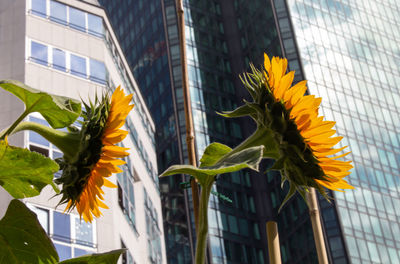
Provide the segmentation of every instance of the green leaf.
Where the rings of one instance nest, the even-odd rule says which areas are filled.
[[[39,112],[53,128],[62,128],[70,125],[79,117],[81,110],[81,105],[80,101],[66,97],[53,95],[34,89],[18,81],[10,80],[2,80],[0,83],[0,87],[10,92],[19,98],[25,103],[26,109],[26,114],[34,112]]]
[[[28,263],[37,264],[53,264],[58,262],[58,255],[52,243],[38,221],[35,213],[31,212],[21,201],[14,199],[10,204],[4,217],[0,221],[0,263],[3,264],[13,263],[18,264]]]
[[[59,170],[58,164],[52,160],[38,153],[29,151],[29,150],[7,145],[4,141],[0,141],[0,185],[6,190],[15,198],[22,198],[35,196],[40,194],[41,191],[46,185],[51,184],[55,173]]]
[[[198,167],[210,166],[214,165],[216,162],[232,150],[231,148],[225,145],[220,143],[214,142],[207,146],[200,160],[200,166]]]
[[[239,117],[248,116],[252,114],[256,113],[256,112],[255,108],[249,105],[254,103],[247,103],[239,107],[232,111],[224,111],[221,113],[216,113],[224,117],[231,118]]]
[[[117,249],[119,250],[115,250],[104,253],[87,255],[76,258],[65,260],[59,263],[60,264],[116,264],[121,254],[127,250],[125,249]]]
[[[263,146],[258,146],[249,148],[230,154],[228,153],[212,166],[197,168],[191,165],[174,165],[169,168],[159,176],[162,177],[177,174],[187,174],[191,175],[196,178],[199,183],[203,186],[208,183],[210,179],[214,179],[214,175],[221,174],[237,171],[245,168],[249,168],[258,171],[258,166],[263,156]]]

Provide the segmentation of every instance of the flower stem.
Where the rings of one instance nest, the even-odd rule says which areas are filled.
[[[205,262],[207,245],[208,225],[208,204],[211,191],[214,181],[214,177],[204,185],[202,186],[199,209],[199,227],[197,233],[197,241],[196,246],[195,263],[198,264],[204,264]]]
[[[2,140],[7,136],[11,134],[19,123],[31,112],[27,109],[28,110],[25,110],[17,120],[5,131],[4,130],[0,132],[0,140]]]
[[[66,156],[71,159],[75,156],[79,148],[80,140],[80,133],[66,132],[58,130],[33,122],[25,121],[27,122],[22,122],[17,125],[12,131],[11,135],[20,131],[26,130],[30,130],[35,132],[39,134],[47,140],[59,148],[64,154]]]

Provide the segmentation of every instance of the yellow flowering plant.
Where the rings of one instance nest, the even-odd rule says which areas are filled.
[[[32,197],[38,195],[45,186],[52,185],[55,191],[61,195],[60,204],[66,203],[66,212],[76,208],[83,220],[89,222],[101,215],[100,208],[107,208],[104,202],[102,187],[117,187],[108,178],[114,173],[118,173],[122,171],[118,166],[126,162],[118,158],[128,156],[127,149],[116,145],[124,139],[129,132],[121,129],[134,104],[130,104],[133,95],[126,95],[119,86],[110,97],[107,93],[100,98],[96,98],[94,103],[84,104],[85,110],[81,112],[81,102],[69,98],[52,95],[36,90],[19,82],[18,81],[0,81],[0,87],[14,94],[24,102],[26,107],[21,116],[9,127],[0,132],[0,185],[15,198]],[[59,258],[54,246],[40,225],[35,215],[21,202],[15,199],[11,202],[5,215],[0,221],[0,259],[8,263],[23,263],[34,261],[38,263],[59,263]],[[39,154],[28,150],[8,145],[7,137],[22,130],[30,130],[39,134],[56,146],[64,153],[63,157],[54,161]],[[126,249],[122,249],[100,254],[95,254],[68,260],[66,263],[117,263],[120,255]],[[44,117],[51,127],[22,120],[31,112],[38,112]],[[62,176],[54,181],[62,186],[61,192],[53,182],[54,173],[62,169]],[[80,115],[82,118],[80,130],[72,125]],[[67,127],[68,131],[56,130]],[[28,238],[20,234],[29,234]]]
[[[294,71],[286,73],[288,60],[276,57],[270,58],[265,54],[264,68],[260,70],[251,65],[251,73],[242,74],[241,79],[245,87],[251,96],[252,101],[244,101],[244,105],[232,111],[220,113],[224,117],[231,118],[249,116],[256,122],[257,127],[254,133],[233,149],[218,143],[213,143],[207,147],[201,159],[199,168],[188,165],[174,165],[167,169],[161,176],[165,176],[182,173],[192,175],[202,187],[199,210],[199,227],[197,231],[196,264],[203,264],[205,260],[207,231],[208,227],[207,210],[210,191],[217,175],[238,170],[246,167],[256,170],[262,158],[274,159],[276,163],[269,169],[281,171],[282,185],[287,181],[290,187],[288,192],[279,209],[297,192],[306,200],[305,195],[311,187],[317,189],[325,198],[329,200],[324,188],[339,191],[343,189],[354,189],[343,178],[350,174],[351,161],[337,160],[346,156],[349,152],[334,156],[346,148],[333,148],[343,138],[339,137],[332,137],[336,131],[332,128],[336,122],[326,121],[318,113],[321,98],[317,98],[313,95],[305,95],[307,89],[305,80],[293,85]]]

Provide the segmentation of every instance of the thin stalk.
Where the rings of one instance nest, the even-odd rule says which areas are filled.
[[[318,205],[316,197],[316,193],[314,187],[309,190],[311,191],[306,194],[307,201],[309,205],[309,212],[312,225],[313,232],[319,264],[328,264],[328,260],[325,243],[324,237]]]
[[[0,139],[2,140],[7,136],[11,134],[16,127],[30,112],[28,109],[26,110],[25,110],[17,120],[4,132],[4,130],[2,131],[0,135]]]
[[[182,85],[184,104],[184,108],[186,128],[186,140],[188,152],[188,157],[190,165],[197,166],[197,162],[195,148],[195,138],[193,122],[191,104],[190,90],[189,89],[188,73],[186,57],[185,30],[184,13],[183,3],[182,0],[177,0],[176,5],[177,9],[179,32],[179,42],[181,54],[180,59],[181,59],[182,75]],[[197,231],[199,223],[198,209],[199,205],[199,195],[198,186],[194,179],[191,179],[192,198],[193,204],[194,217],[195,227]]]
[[[195,258],[195,264],[205,264],[207,246],[208,224],[208,207],[209,199],[212,187],[214,181],[213,180],[202,186],[200,201],[199,210],[199,227],[197,233],[196,253]]]

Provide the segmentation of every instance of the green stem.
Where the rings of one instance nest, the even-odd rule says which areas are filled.
[[[244,141],[230,152],[220,159],[218,162],[222,162],[228,157],[243,150],[248,148],[262,145],[265,147],[263,155],[263,158],[272,158],[276,159],[280,157],[279,150],[279,146],[276,142],[274,136],[273,131],[268,128],[259,126],[253,134],[251,135]]]
[[[202,186],[200,202],[199,209],[199,227],[197,233],[196,253],[195,256],[195,264],[204,264],[206,257],[207,242],[208,228],[208,204],[211,191],[214,180],[214,176],[211,180],[206,182],[206,184]]]
[[[78,151],[80,143],[80,133],[71,133],[58,130],[52,128],[44,125],[33,122],[27,122],[22,122],[18,124],[12,132],[11,135],[20,131],[26,130],[30,130],[35,132],[39,134],[47,140],[59,148],[64,154],[64,155],[70,159],[72,159]]]
[[[4,132],[4,129],[0,134],[0,140],[4,140],[5,137],[11,134],[16,127],[30,112],[28,109],[26,110],[25,110],[17,120]]]

